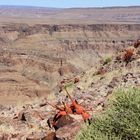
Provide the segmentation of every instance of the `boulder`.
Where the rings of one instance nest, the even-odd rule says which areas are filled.
[[[74,120],[71,116],[67,115],[68,116],[62,116],[58,121],[56,125],[56,129],[58,129],[65,126],[66,125],[68,125],[74,122]]]
[[[81,127],[80,123],[76,122],[73,123],[68,125],[66,125],[63,127],[62,127],[56,131],[56,138],[61,140],[65,139],[68,140],[72,140],[76,135],[81,128]]]

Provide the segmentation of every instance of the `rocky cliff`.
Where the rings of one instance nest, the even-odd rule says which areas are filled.
[[[104,59],[111,56],[122,49],[132,44],[134,40],[140,36],[140,24],[125,24],[121,25],[115,24],[103,24],[81,25],[76,24],[58,25],[36,24],[38,25],[18,24],[7,24],[0,26],[0,43],[1,47],[0,54],[0,65],[1,65],[0,69],[1,77],[0,81],[1,86],[0,91],[1,96],[5,95],[8,102],[10,103],[11,98],[18,95],[19,99],[15,98],[12,100],[22,100],[24,95],[25,99],[24,100],[37,97],[47,96],[51,91],[56,92],[58,91],[59,84],[62,79],[70,78],[85,71],[98,64],[99,60]]]

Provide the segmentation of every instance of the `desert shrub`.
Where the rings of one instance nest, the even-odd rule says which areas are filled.
[[[71,88],[75,85],[71,82],[66,84],[65,83],[65,88]]]
[[[91,125],[87,125],[77,136],[76,139],[79,140],[140,140],[140,89],[131,89],[127,90],[120,90],[114,95],[116,95],[115,100],[111,101],[109,108],[101,117],[95,118],[95,121],[92,121]]]
[[[20,29],[20,31],[25,33],[26,32],[29,30],[29,26],[26,24],[21,24]]]
[[[103,65],[105,65],[111,62],[112,60],[112,58],[110,57],[108,57],[104,59]]]

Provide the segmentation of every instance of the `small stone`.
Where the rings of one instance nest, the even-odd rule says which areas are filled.
[[[54,132],[50,132],[48,135],[41,139],[44,140],[58,140],[56,137],[56,133]]]

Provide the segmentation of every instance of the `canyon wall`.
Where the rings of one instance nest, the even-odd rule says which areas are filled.
[[[98,24],[84,25],[76,24],[56,25],[38,24],[34,25],[22,24],[6,24],[0,26],[0,48],[1,46],[0,55],[0,96],[6,98],[0,102],[14,102],[18,100],[28,100],[46,96],[53,91],[54,92],[58,92],[58,86],[60,82],[63,78],[69,78],[75,76],[84,72],[92,67],[98,65],[99,60],[104,59],[113,55],[125,48],[133,44],[133,41],[140,37],[140,24]]]

